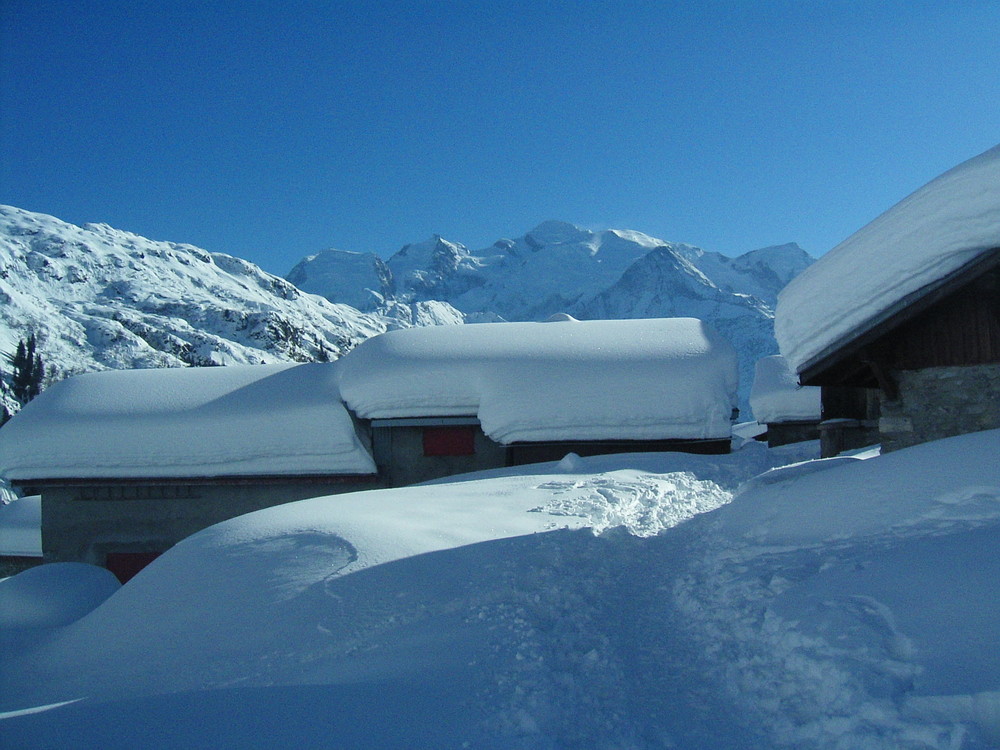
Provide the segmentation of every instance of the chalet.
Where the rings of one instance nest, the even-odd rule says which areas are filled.
[[[821,385],[824,421],[821,425],[824,456],[858,444],[881,442],[884,451],[957,434],[1000,427],[1000,145],[944,173],[844,241],[790,283],[779,297],[775,325],[779,346],[804,385]]]
[[[372,487],[376,481],[375,466],[338,396],[332,368],[319,364],[111,371],[73,377],[49,387],[0,430],[0,473],[22,492],[41,495],[41,532],[45,561],[86,561],[108,567],[124,579],[184,537],[217,522],[278,503]]]
[[[759,359],[755,365],[755,377],[750,393],[749,402],[756,421],[767,428],[762,438],[772,447],[819,438],[819,424],[821,416],[821,389],[814,386],[801,386],[796,375],[790,369],[785,359],[778,354]]]
[[[103,565],[125,579],[182,538],[222,520],[284,502],[363,489],[398,486],[469,471],[597,453],[665,450],[728,453],[737,386],[737,357],[731,345],[701,321],[689,319],[578,322],[568,318],[560,322],[480,324],[397,330],[367,340],[336,363],[114,371],[75,376],[48,388],[0,430],[0,474],[22,492],[40,494],[42,544],[45,561],[80,561]]]
[[[370,424],[373,456],[383,479],[393,487],[460,472],[560,459],[570,452],[585,455],[619,452],[674,450],[717,453],[729,451],[737,385],[736,355],[731,345],[704,322],[694,319],[579,321],[565,316],[545,323],[495,323],[396,330],[368,339],[338,362],[340,393],[355,417]]]

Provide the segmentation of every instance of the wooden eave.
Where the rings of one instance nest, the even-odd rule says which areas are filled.
[[[881,371],[873,345],[884,336],[984,274],[1000,266],[1000,245],[979,255],[970,262],[942,278],[907,295],[862,325],[829,346],[805,363],[798,372],[801,385],[845,385],[876,388],[885,386],[885,373]]]
[[[12,479],[7,480],[13,485],[36,488],[47,487],[86,487],[114,485],[119,486],[151,486],[225,485],[230,486],[296,484],[335,484],[373,482],[379,478],[374,472],[367,474],[317,474],[206,476],[174,477],[104,477]]]

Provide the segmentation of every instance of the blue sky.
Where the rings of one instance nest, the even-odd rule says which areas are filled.
[[[184,242],[243,257],[283,275],[304,255],[330,247],[386,254],[436,233],[479,250],[501,237],[520,236],[545,219],[557,218],[590,228],[627,228],[732,254],[792,240],[818,256],[934,176],[1000,142],[1000,3],[900,1],[676,2],[402,2],[4,0],[0,2],[0,201],[74,222],[104,222],[151,238]]]

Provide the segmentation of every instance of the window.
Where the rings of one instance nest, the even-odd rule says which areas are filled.
[[[475,427],[471,425],[453,425],[449,426],[423,427],[423,450],[424,456],[467,456],[475,454]]]

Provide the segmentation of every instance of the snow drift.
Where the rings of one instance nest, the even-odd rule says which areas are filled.
[[[0,630],[0,742],[26,748],[62,745],[69,736],[80,746],[324,747],[333,744],[355,747],[902,748],[984,750],[1000,743],[1000,463],[1000,430],[919,445],[882,456],[801,462],[816,444],[770,449],[754,442],[727,456],[652,454],[579,458],[427,486],[314,499],[268,509],[220,524],[183,541],[85,616],[63,627]]]

